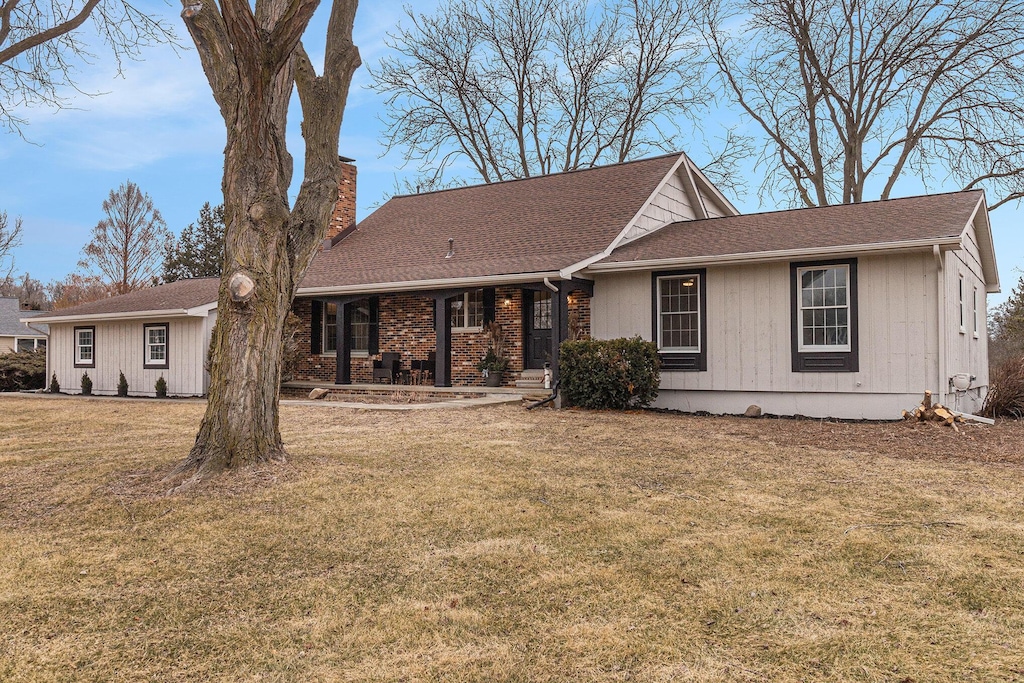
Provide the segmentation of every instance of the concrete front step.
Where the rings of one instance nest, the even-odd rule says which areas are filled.
[[[524,389],[531,390],[535,389],[544,391],[544,369],[526,369],[521,372],[519,379],[515,382],[517,389]]]

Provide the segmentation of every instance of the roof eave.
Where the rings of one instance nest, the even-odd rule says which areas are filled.
[[[215,302],[212,307],[205,306],[188,309],[159,309],[155,310],[86,314],[79,314],[63,316],[39,316],[30,319],[34,322],[45,323],[60,323],[93,321],[168,318],[203,317],[216,306]],[[206,308],[206,313],[201,311]]]
[[[315,297],[319,296],[427,291],[450,289],[519,284],[541,281],[545,278],[552,279],[563,279],[558,270],[551,271],[483,276],[473,276],[457,278],[444,278],[410,281],[373,283],[322,287],[300,287],[295,296]]]
[[[752,263],[853,254],[866,255],[904,251],[930,249],[936,245],[948,248],[957,248],[960,244],[960,237],[956,236],[894,242],[782,250],[715,255],[602,263],[598,262],[588,266],[587,270],[595,273],[608,272],[622,272],[702,265],[740,265]]]

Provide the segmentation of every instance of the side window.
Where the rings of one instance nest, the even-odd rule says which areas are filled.
[[[169,326],[166,322],[157,324],[144,324],[144,369],[165,369],[169,367]]]
[[[95,327],[75,327],[73,331],[74,337],[74,364],[76,368],[95,368]]]
[[[706,273],[704,269],[684,272],[657,272],[653,274],[652,291],[653,336],[658,346],[663,370],[692,371],[702,371],[707,369]]]
[[[791,316],[792,368],[794,372],[856,372],[859,366],[857,328],[857,260],[849,260],[791,264]]]

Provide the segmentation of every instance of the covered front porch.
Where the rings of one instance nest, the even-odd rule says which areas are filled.
[[[297,338],[299,359],[291,376],[294,381],[355,385],[387,382],[436,387],[483,387],[483,376],[477,367],[490,345],[489,326],[496,322],[504,336],[507,370],[502,374],[500,386],[514,387],[525,370],[541,370],[549,363],[554,380],[558,377],[558,346],[563,340],[589,336],[592,282],[580,279],[558,280],[545,279],[492,286],[458,287],[419,291],[340,294],[297,299],[292,310],[304,324]],[[395,372],[384,366],[393,363]]]

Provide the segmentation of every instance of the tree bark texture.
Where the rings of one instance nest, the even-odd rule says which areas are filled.
[[[176,476],[194,474],[200,477],[229,468],[283,458],[284,450],[279,428],[279,402],[284,324],[298,285],[325,233],[338,191],[338,142],[344,105],[351,79],[361,60],[351,38],[356,0],[335,0],[329,20],[324,75],[317,76],[299,41],[317,4],[316,0],[258,0],[254,13],[246,0],[185,0],[183,16],[195,43],[227,128],[223,185],[226,233],[224,263],[218,302],[218,317],[211,346],[211,372],[207,408],[190,455],[176,470]],[[302,109],[306,156],[303,181],[293,207],[287,201],[293,166],[285,141],[286,116],[293,84],[298,87]]]

